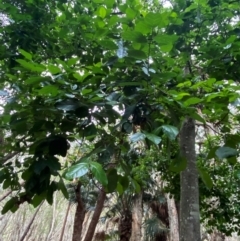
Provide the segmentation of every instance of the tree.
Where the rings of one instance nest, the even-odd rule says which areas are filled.
[[[179,143],[177,139],[178,133],[186,118],[200,123],[205,126],[211,123],[220,127],[218,146],[205,145],[206,161],[228,159],[231,166],[237,164],[238,148],[238,138],[233,141],[228,141],[234,136],[230,129],[239,117],[236,113],[232,119],[228,106],[238,98],[239,34],[239,24],[233,19],[240,14],[238,3],[222,0],[217,5],[215,1],[172,1],[172,8],[167,8],[153,2],[149,3],[133,0],[125,2],[105,1],[51,1],[32,1],[24,2],[16,0],[8,1],[2,0],[1,5],[2,12],[9,17],[9,23],[0,29],[1,39],[1,96],[5,96],[4,110],[0,118],[1,127],[5,129],[4,146],[5,153],[1,155],[1,165],[0,176],[4,189],[9,188],[20,191],[6,203],[2,212],[16,211],[21,203],[27,202],[37,206],[45,199],[51,204],[54,191],[61,190],[67,198],[67,193],[62,177],[71,180],[87,175],[108,193],[118,191],[121,195],[127,188],[125,182],[133,184],[137,190],[141,184],[137,175],[129,176],[134,165],[125,161],[131,149],[130,143],[141,143],[144,139],[144,148],[155,148],[159,158],[164,157],[169,163],[159,161],[158,170],[167,170],[163,176],[177,199],[179,195],[179,176],[184,177],[190,160],[181,148],[187,143]],[[211,182],[210,170],[206,164],[197,166],[201,179],[200,188],[202,197],[224,196]],[[70,144],[75,141],[82,143],[90,142],[93,148],[79,160],[61,165],[59,156],[66,157]],[[223,228],[227,218],[219,223],[209,223],[225,232],[232,232],[233,228]],[[197,203],[193,196],[198,194],[196,174],[194,179],[195,189],[190,199]],[[181,190],[186,190],[186,182],[181,182]],[[60,176],[59,181],[53,180],[51,176]],[[195,230],[199,230],[199,222],[195,222]],[[204,218],[204,212],[209,213],[206,208],[201,210]],[[23,178],[25,186],[18,185]],[[188,151],[194,153],[194,146]],[[184,230],[191,230],[188,224]],[[236,197],[236,189],[231,192]],[[119,157],[112,160],[113,155]],[[20,155],[25,161],[19,160]],[[206,186],[201,189],[203,182]],[[238,169],[234,173],[237,177]]]
[[[180,134],[180,147],[183,157],[186,158],[187,166],[185,170],[181,172],[181,179],[180,183],[181,187],[180,208],[180,240],[201,240],[200,229],[200,222],[199,199],[198,176],[196,160],[195,145],[195,123],[193,119],[187,118],[183,124]]]

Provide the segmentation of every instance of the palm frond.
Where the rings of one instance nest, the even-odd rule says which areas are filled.
[[[155,238],[159,235],[163,235],[170,231],[169,230],[157,216],[153,216],[153,217],[146,220],[144,225],[145,229],[145,233],[146,241],[150,241],[155,240]]]

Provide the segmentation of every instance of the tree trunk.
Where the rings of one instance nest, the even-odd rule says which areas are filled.
[[[43,201],[38,207],[35,212],[26,228],[25,229],[25,230],[21,238],[20,237],[20,241],[23,241],[27,235],[29,230],[31,227],[35,219],[37,214],[43,203]]]
[[[182,128],[180,132],[180,148],[182,157],[186,159],[187,165],[185,170],[181,172],[180,183],[181,187],[180,200],[180,241],[201,241],[200,230],[200,224],[199,201],[198,173],[196,164],[195,141],[195,121],[190,118],[186,118],[183,123]]]
[[[169,237],[169,241],[179,241],[179,223],[177,209],[175,204],[175,200],[170,198],[169,194],[166,194],[167,204],[168,208],[169,222],[169,230],[170,228]]]
[[[62,229],[61,232],[59,241],[62,241],[63,240],[64,232],[67,220],[68,215],[70,210],[71,204],[69,201],[68,206],[65,216]]]
[[[132,226],[132,215],[130,210],[128,208],[127,210],[123,210],[124,213],[122,215],[119,222],[119,231],[120,241],[129,241],[131,236]]]
[[[84,240],[85,241],[92,241],[96,227],[98,223],[100,217],[104,204],[104,202],[106,197],[106,193],[103,188],[100,191],[97,201],[95,210],[94,212],[90,223],[85,237]]]
[[[86,211],[85,209],[85,205],[83,202],[81,195],[81,185],[79,181],[78,184],[75,190],[76,197],[77,203],[77,205],[74,220],[73,232],[72,241],[80,241],[81,239],[82,229],[83,223],[85,216]]]
[[[142,226],[142,215],[143,209],[142,196],[142,192],[140,193],[135,195],[133,202],[132,217],[132,228],[131,241],[140,241],[142,236],[141,230]]]

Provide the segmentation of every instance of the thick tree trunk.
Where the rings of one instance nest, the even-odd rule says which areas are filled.
[[[67,222],[67,218],[70,210],[71,204],[69,201],[68,206],[65,216],[63,223],[63,225],[60,236],[59,241],[62,241],[63,239],[65,227]]]
[[[81,185],[79,182],[78,184],[75,191],[76,194],[77,204],[74,220],[73,232],[72,241],[80,241],[81,239],[82,229],[83,223],[85,216],[86,211],[85,209],[85,205],[83,202],[81,195]]]
[[[132,215],[130,210],[128,208],[127,210],[123,210],[123,214],[122,214],[120,219],[119,222],[119,231],[120,241],[129,241],[131,236],[132,226]]]
[[[186,169],[181,172],[181,178],[180,185],[181,183],[180,206],[180,241],[201,241],[200,230],[200,224],[199,201],[198,173],[196,164],[195,141],[195,121],[190,118],[186,118],[183,124],[182,128],[180,132],[180,148],[182,157],[186,159],[187,163]]]
[[[131,241],[140,241],[142,237],[141,229],[142,227],[142,214],[143,210],[142,197],[142,192],[140,193],[135,195],[133,202],[132,217],[132,228]]]
[[[179,223],[177,209],[175,204],[175,200],[170,198],[169,194],[166,194],[167,204],[168,208],[169,222],[169,230],[170,228],[169,237],[169,241],[179,241]]]
[[[90,223],[85,237],[84,240],[85,241],[92,241],[96,227],[98,223],[100,217],[104,204],[104,202],[106,198],[106,193],[103,188],[102,188],[99,194],[98,199],[96,205],[96,207],[94,212]]]

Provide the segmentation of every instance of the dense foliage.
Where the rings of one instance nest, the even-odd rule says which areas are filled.
[[[217,218],[209,221],[209,225],[227,233],[235,232],[235,217],[239,221],[239,199],[238,188],[240,168],[237,160],[238,152],[239,134],[236,128],[240,117],[238,111],[231,112],[228,105],[233,104],[237,110],[240,52],[239,1],[185,1],[177,0],[171,2],[171,7],[167,8],[156,1],[142,2],[138,0],[120,1],[106,0],[80,1],[1,0],[0,5],[1,12],[9,18],[0,29],[0,61],[1,71],[0,92],[3,109],[0,120],[2,138],[0,179],[4,189],[11,188],[19,192],[5,206],[2,212],[16,211],[21,203],[28,202],[37,207],[45,198],[51,205],[53,192],[60,189],[67,196],[63,178],[72,180],[87,174],[102,185],[108,193],[116,191],[121,195],[131,183],[136,192],[147,185],[147,181],[152,170],[160,172],[169,185],[166,189],[172,191],[177,198],[179,192],[178,179],[179,172],[185,168],[185,160],[180,157],[177,139],[178,131],[185,116],[193,117],[201,127],[213,126],[218,140],[209,141],[208,133],[204,133],[203,147],[199,147],[199,172],[202,180],[201,195],[203,217],[206,221],[213,213]],[[65,158],[71,143],[78,143],[80,150],[82,145],[90,145],[89,152],[82,159],[64,163],[60,161],[59,155]],[[222,212],[219,208],[213,210],[207,199],[215,197],[219,200]],[[151,153],[152,159],[146,158],[146,154]],[[52,179],[57,175],[60,179]]]

